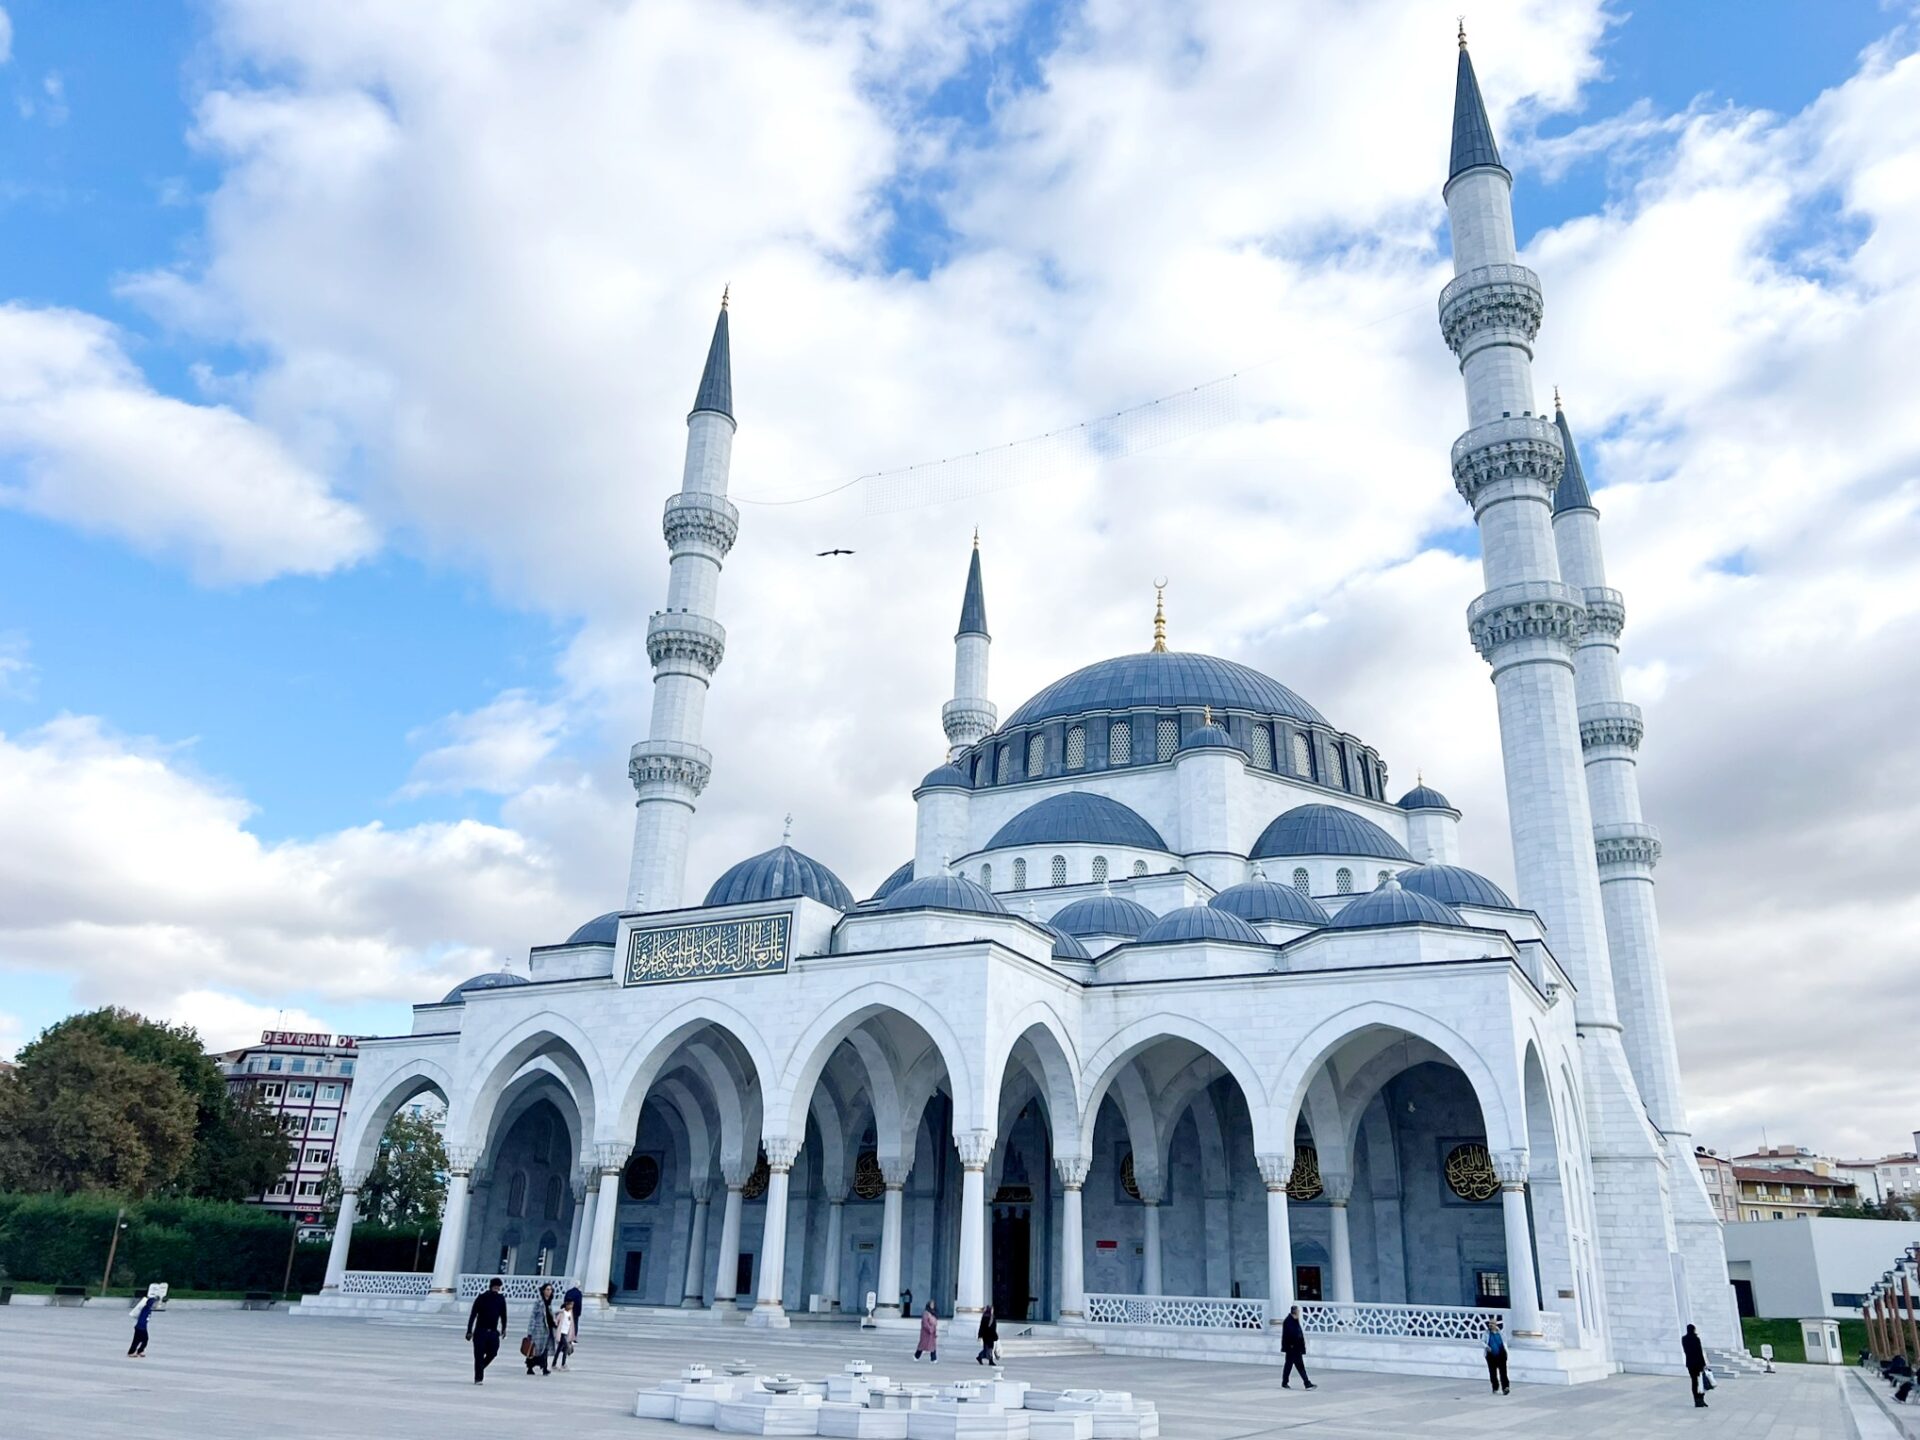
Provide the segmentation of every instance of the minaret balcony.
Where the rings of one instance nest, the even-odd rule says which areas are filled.
[[[1579,706],[1579,726],[1583,750],[1618,747],[1629,751],[1637,750],[1643,737],[1644,729],[1641,711],[1637,705],[1623,701],[1608,701]]]
[[[1617,639],[1624,629],[1625,619],[1624,598],[1620,591],[1607,587],[1594,586],[1584,589],[1584,602],[1588,612],[1587,634]]]
[[[681,492],[670,496],[666,502],[662,525],[664,539],[676,554],[686,551],[704,554],[716,562],[722,561],[735,542],[739,527],[739,511],[723,497],[703,492]]]
[[[1500,652],[1520,645],[1543,652],[1539,658],[1565,659],[1584,628],[1584,612],[1577,590],[1554,581],[1526,581],[1494,588],[1475,599],[1467,610],[1469,633],[1476,650],[1492,664]]]
[[[1550,501],[1564,469],[1564,451],[1555,423],[1539,416],[1505,417],[1467,430],[1452,446],[1451,464],[1457,490],[1476,510],[1499,499],[1529,496]]]
[[[681,672],[707,678],[717,669],[724,655],[726,631],[715,620],[687,611],[654,612],[649,621],[647,639],[648,654],[656,671]]]
[[[1622,873],[1649,875],[1662,855],[1662,846],[1656,828],[1643,822],[1623,822],[1595,827],[1596,857],[1603,880],[1620,877]]]
[[[648,740],[634,745],[630,754],[629,777],[640,797],[659,796],[688,799],[698,796],[706,787],[711,775],[711,752],[701,746],[687,742]]]
[[[957,699],[946,702],[942,708],[943,727],[949,742],[955,745],[966,745],[983,738],[994,730],[997,724],[997,708],[989,702],[972,699]]]
[[[1439,321],[1446,341],[1462,363],[1475,351],[1489,344],[1513,344],[1526,349],[1529,355],[1543,317],[1543,297],[1537,274],[1525,266],[1510,263],[1482,266],[1463,272],[1444,287],[1439,296]]]

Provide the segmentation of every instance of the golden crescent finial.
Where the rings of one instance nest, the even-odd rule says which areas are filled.
[[[1152,653],[1163,653],[1167,652],[1166,635],[1166,619],[1164,611],[1164,592],[1167,582],[1165,578],[1155,580],[1156,600],[1153,634]]]

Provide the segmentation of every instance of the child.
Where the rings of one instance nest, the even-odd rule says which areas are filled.
[[[572,1307],[564,1303],[555,1312],[554,1336],[559,1368],[563,1370],[567,1368],[569,1357],[573,1347],[575,1316]]]
[[[129,1358],[144,1358],[149,1339],[149,1320],[160,1298],[150,1290],[144,1300],[136,1304],[133,1313],[135,1322],[132,1340],[127,1353]]]

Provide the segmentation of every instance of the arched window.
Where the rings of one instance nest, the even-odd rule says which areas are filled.
[[[1147,862],[1143,860],[1135,860],[1131,868],[1131,874],[1135,877],[1144,877],[1150,872]]]
[[[1296,731],[1291,738],[1293,769],[1294,773],[1303,778],[1312,778],[1311,750],[1306,735]]]
[[[1029,778],[1038,778],[1044,771],[1046,752],[1045,734],[1034,734],[1028,739],[1026,773]]]
[[[1066,768],[1070,770],[1079,770],[1084,768],[1086,763],[1086,732],[1084,726],[1073,726],[1067,731],[1064,756]]]
[[[1274,767],[1273,742],[1271,729],[1265,725],[1255,725],[1251,731],[1251,746],[1253,763],[1258,768],[1271,771]]]
[[[1011,745],[1003,745],[999,750],[997,759],[996,782],[1000,784],[1008,784],[1012,778],[1013,756],[1013,749]]]
[[[1054,886],[1064,886],[1067,882],[1067,863],[1065,857],[1061,855],[1056,855],[1051,858],[1050,867],[1050,883]]]
[[[1096,883],[1107,881],[1109,874],[1108,858],[1104,856],[1097,856],[1093,858],[1091,878]]]
[[[1027,886],[1027,867],[1025,858],[1016,858],[1013,863],[1013,890],[1022,892]]]
[[[1108,750],[1108,762],[1110,766],[1125,765],[1131,763],[1131,727],[1127,721],[1117,721],[1110,724]]]
[[[1335,745],[1334,751],[1340,788],[1344,790],[1352,790],[1346,753],[1343,746]]]
[[[975,788],[980,787],[986,777],[986,761],[984,755],[978,755],[973,759],[972,770],[972,780]]]
[[[1336,871],[1336,890],[1338,894],[1348,895],[1353,893],[1353,876],[1350,869],[1342,867]]]
[[[523,1170],[515,1173],[510,1181],[508,1193],[507,1214],[513,1217],[524,1217],[526,1212],[528,1181],[527,1173]]]
[[[990,863],[982,865],[980,883],[983,889],[992,890],[992,868]]]
[[[560,1176],[556,1174],[549,1177],[546,1188],[544,1218],[554,1220],[560,1219],[563,1190],[563,1182]]]
[[[1310,879],[1309,872],[1303,867],[1298,867],[1293,871],[1292,882],[1297,892],[1303,895],[1310,895]]]
[[[1177,749],[1179,736],[1178,721],[1170,719],[1161,719],[1156,725],[1156,757],[1158,761],[1164,762],[1172,759]]]

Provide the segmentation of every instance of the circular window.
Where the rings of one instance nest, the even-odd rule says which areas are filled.
[[[1444,1170],[1447,1184],[1454,1194],[1465,1201],[1484,1202],[1499,1192],[1499,1181],[1486,1146],[1478,1141],[1456,1145],[1445,1157]]]
[[[1298,1148],[1295,1161],[1285,1190],[1291,1200],[1305,1202],[1318,1198],[1323,1192],[1323,1186],[1318,1166],[1316,1146],[1303,1145]]]
[[[652,1155],[634,1155],[628,1160],[623,1173],[623,1187],[628,1198],[635,1201],[644,1201],[652,1197],[658,1188],[661,1174],[658,1160]]]

